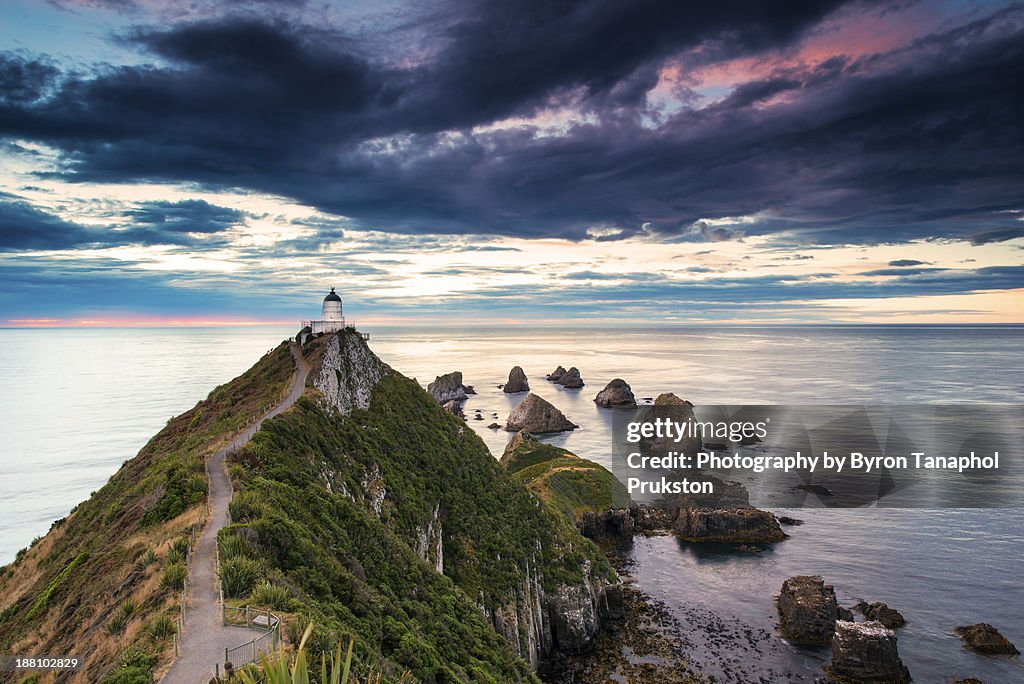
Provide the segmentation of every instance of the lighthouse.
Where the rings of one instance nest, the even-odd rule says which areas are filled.
[[[346,326],[342,306],[342,300],[333,287],[323,300],[321,320],[302,321],[304,326],[308,326],[312,334],[331,333],[343,330]]]

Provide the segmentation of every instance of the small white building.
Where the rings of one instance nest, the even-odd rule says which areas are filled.
[[[320,320],[302,321],[303,327],[309,326],[312,334],[329,333],[337,332],[343,330],[346,326],[342,308],[342,299],[335,293],[335,289],[332,287],[329,294],[324,298],[322,308],[322,315]]]

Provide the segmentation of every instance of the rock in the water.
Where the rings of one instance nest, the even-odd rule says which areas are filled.
[[[621,407],[635,407],[637,404],[635,397],[628,383],[621,379],[617,378],[611,381],[602,391],[598,393],[594,400],[598,405],[606,408]]]
[[[665,393],[658,396],[651,407],[645,408],[640,418],[641,422],[653,423],[658,420],[669,421],[679,424],[690,423],[686,436],[679,440],[669,436],[642,437],[639,444],[640,451],[645,456],[667,456],[670,450],[694,456],[702,447],[700,432],[692,425],[696,420],[691,402],[680,398],[673,393]]]
[[[862,601],[855,606],[864,616],[869,621],[877,621],[884,625],[886,628],[893,629],[900,627],[906,624],[905,618],[896,610],[891,608],[883,602],[866,603]]]
[[[501,428],[501,424],[495,422],[488,425],[488,428],[493,430],[497,430]]]
[[[511,369],[508,380],[503,387],[503,392],[508,393],[516,393],[529,391],[529,384],[525,373],[520,366],[516,366]]]
[[[442,404],[442,408],[446,411],[461,418],[465,418],[464,411],[463,413],[461,402],[453,399]]]
[[[585,384],[582,379],[579,371],[577,367],[572,367],[567,371],[557,381],[557,383],[568,389],[573,389],[582,388]]]
[[[769,512],[753,508],[718,508],[714,509],[686,508],[679,511],[674,528],[678,536],[689,541],[704,542],[757,543],[771,543],[783,540],[785,536],[774,516]]]
[[[803,525],[804,521],[800,519],[793,518],[788,516],[777,516],[777,520],[778,520],[780,524],[791,526],[796,526]]]
[[[895,632],[878,622],[857,623],[839,620],[836,624],[832,645],[832,659],[827,669],[830,675],[839,681],[860,684],[904,684],[910,681],[910,672],[899,657]]]
[[[530,392],[521,403],[512,410],[506,422],[506,430],[515,431],[525,430],[530,433],[541,434],[567,431],[576,429],[578,426],[569,421],[560,410],[542,398]]]
[[[854,622],[855,620],[853,613],[851,610],[842,606],[837,607],[838,620],[846,621],[850,622]]]
[[[782,634],[792,642],[802,644],[829,644],[832,640],[838,615],[838,608],[833,586],[824,584],[822,576],[794,576],[784,581],[777,603]]]
[[[960,678],[953,680],[953,684],[984,684],[982,680],[972,677],[967,678]]]
[[[456,371],[436,377],[434,381],[428,385],[427,391],[442,405],[452,400],[461,401],[467,399],[467,395],[463,381],[463,377],[461,372]]]
[[[554,371],[546,376],[547,381],[557,382],[564,376],[567,371],[563,366],[559,365]]]
[[[1008,640],[992,625],[985,623],[980,623],[969,626],[959,627],[955,631],[960,636],[966,647],[977,652],[987,654],[1001,654],[1016,655],[1020,653],[1013,643]]]

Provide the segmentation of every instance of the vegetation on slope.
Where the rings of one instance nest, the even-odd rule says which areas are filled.
[[[219,387],[192,409],[175,418],[85,502],[81,503],[66,519],[55,522],[49,533],[18,554],[16,561],[0,570],[0,653],[72,654],[85,659],[86,667],[76,674],[75,681],[97,682],[108,676],[115,682],[148,681],[151,670],[168,661],[172,642],[165,629],[176,614],[188,537],[204,516],[206,487],[205,460],[287,391],[294,367],[287,345],[280,345],[239,378]],[[53,675],[45,675],[38,681],[48,681]]]
[[[237,493],[231,507],[233,524],[221,532],[220,546],[260,564],[261,580],[293,591],[292,611],[317,624],[310,651],[330,650],[342,635],[356,635],[357,657],[392,664],[391,672],[407,670],[422,681],[533,681],[532,672],[490,624],[489,609],[512,602],[527,573],[542,575],[546,590],[583,582],[586,566],[610,578],[615,575],[601,553],[565,519],[547,510],[490,455],[482,441],[460,420],[447,413],[412,380],[390,371],[383,376],[373,393],[370,408],[343,416],[321,406],[313,389],[288,412],[266,423],[247,448],[236,455],[232,469]],[[439,551],[429,542],[443,526],[443,575],[437,571]]]
[[[528,487],[553,509],[572,522],[578,521],[585,512],[596,512],[628,506],[630,499],[627,489],[615,476],[601,465],[579,457],[565,449],[544,443],[528,433],[519,433],[513,439],[500,462],[513,474],[514,478]]]

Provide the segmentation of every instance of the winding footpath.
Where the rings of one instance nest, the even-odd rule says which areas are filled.
[[[284,399],[209,458],[207,465],[209,485],[210,517],[192,552],[184,632],[180,647],[180,654],[161,681],[165,684],[206,684],[212,678],[215,664],[223,662],[225,648],[231,648],[252,640],[254,632],[243,627],[222,625],[218,583],[215,571],[215,553],[217,534],[228,522],[227,510],[232,496],[232,487],[225,465],[226,456],[245,445],[259,429],[263,421],[278,415],[292,406],[303,393],[310,368],[296,342],[291,342],[290,348],[296,367],[290,392]]]

